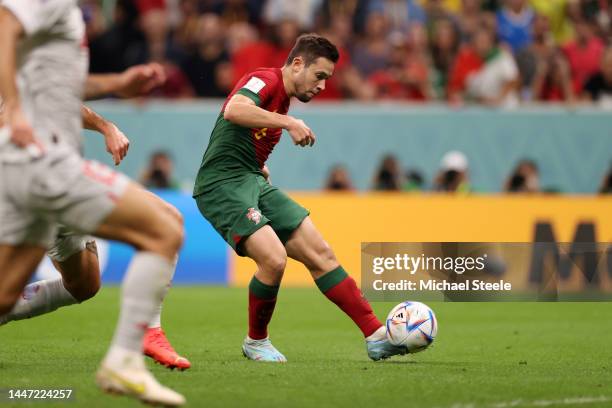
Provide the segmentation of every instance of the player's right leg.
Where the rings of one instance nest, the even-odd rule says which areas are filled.
[[[44,255],[46,250],[44,246],[28,244],[9,245],[5,244],[0,244],[0,315],[5,315],[11,310],[21,294],[23,289]]]
[[[287,261],[287,255],[284,247],[271,227],[266,225],[247,237],[242,244],[242,248],[245,254],[255,261],[257,270],[249,285],[249,332],[241,347],[246,358],[257,361],[286,362],[286,358],[270,342],[267,329],[275,308],[278,292]]]
[[[51,312],[61,307],[82,302],[94,296],[100,288],[100,271],[96,243],[93,238],[75,233],[61,225],[51,248],[47,254],[62,277],[38,281],[28,284],[24,289],[23,294],[13,308],[8,314],[0,316],[0,324],[15,320],[25,319]]]
[[[170,405],[181,405],[186,401],[180,394],[160,385],[146,368],[142,354],[142,344],[145,331],[155,314],[173,273],[175,257],[182,244],[183,235],[182,226],[172,217],[165,212],[161,212],[145,191],[131,182],[116,203],[112,211],[96,228],[94,235],[127,243],[135,247],[137,251],[124,277],[121,294],[122,302],[119,320],[111,346],[97,374],[97,383],[104,391],[132,395],[146,402]]]
[[[317,286],[325,296],[339,307],[346,314],[352,319],[362,332],[366,340],[366,349],[369,357],[373,360],[385,359],[394,355],[407,354],[404,348],[391,345],[386,336],[386,330],[374,313],[369,303],[362,294],[353,278],[349,276],[338,262],[333,251],[316,228],[310,217],[306,217],[285,244],[288,256],[304,264],[309,270]]]

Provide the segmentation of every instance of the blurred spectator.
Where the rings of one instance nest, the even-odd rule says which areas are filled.
[[[329,26],[334,19],[339,18],[347,18],[351,23],[351,31],[357,34],[362,34],[364,30],[366,17],[369,12],[369,4],[370,0],[324,0],[318,14],[318,24],[324,26]]]
[[[353,191],[354,189],[353,185],[351,181],[350,176],[347,170],[344,166],[340,165],[335,165],[330,171],[327,180],[325,184],[325,190],[330,191]]]
[[[351,36],[351,28],[349,16],[338,16],[332,20],[328,29],[321,33],[336,45],[339,51],[339,59],[334,68],[334,75],[326,81],[326,88],[318,96],[318,100],[337,100],[345,97],[363,100],[373,99],[375,95],[375,91],[373,87],[365,81],[351,62],[351,56],[349,51]]]
[[[224,34],[220,19],[216,14],[208,13],[201,16],[198,20],[198,28],[196,32],[195,42],[196,48],[184,61],[182,65],[183,70],[188,78],[197,96],[206,97],[221,97],[226,96],[233,84],[233,80],[229,58],[224,48]]]
[[[574,32],[568,13],[569,3],[579,3],[574,0],[530,0],[531,5],[539,15],[546,16],[550,24],[550,28],[554,39],[557,44],[562,44],[573,38]]]
[[[387,41],[388,31],[388,24],[385,16],[379,12],[373,12],[368,15],[366,23],[365,34],[363,37],[352,51],[352,57],[353,63],[362,76],[366,77],[379,70],[385,69],[389,53],[389,46]]]
[[[260,67],[269,66],[275,55],[275,47],[270,43],[259,39],[257,32],[245,23],[233,23],[229,29],[229,38],[231,62],[233,74],[233,83],[235,83],[244,75]]]
[[[226,32],[225,45],[228,53],[231,57],[239,50],[248,45],[255,42],[259,39],[257,30],[248,23],[241,22],[239,23],[235,23],[226,28]]]
[[[429,27],[434,24],[438,20],[451,20],[455,18],[455,14],[450,12],[446,6],[444,0],[423,0],[426,18],[426,22]]]
[[[383,16],[387,22],[389,31],[399,31],[406,32],[412,24],[417,23],[423,25],[427,23],[427,17],[423,8],[414,0],[371,0],[369,4],[368,15],[368,19],[373,14],[379,14]],[[367,33],[367,21],[366,23],[366,35]]]
[[[461,47],[451,67],[448,78],[447,85],[447,97],[449,101],[454,104],[463,102],[463,95],[467,87],[467,80],[469,76],[479,71],[484,64],[484,59],[478,54],[474,45],[476,34],[469,43]]]
[[[573,85],[575,94],[579,95],[582,94],[584,84],[590,77],[599,71],[600,63],[604,48],[604,44],[602,40],[595,36],[593,24],[583,18],[575,24],[576,33],[576,38],[563,46],[563,50],[569,62]]]
[[[180,0],[179,9],[182,19],[176,28],[174,35],[174,39],[180,47],[186,50],[191,51],[197,47],[195,42],[198,34],[200,12],[199,14],[198,0]]]
[[[445,10],[454,13],[458,13],[460,10],[462,1],[460,0],[439,0],[439,6],[443,8]],[[419,0],[419,4],[424,5],[425,5],[428,0]]]
[[[284,20],[293,20],[297,21],[301,30],[311,31],[314,26],[316,12],[321,6],[323,0],[266,0],[263,10],[263,18],[267,24],[277,24]]]
[[[431,53],[435,70],[435,77],[432,82],[433,83],[436,95],[442,99],[446,99],[446,89],[450,70],[459,50],[460,40],[457,30],[452,22],[447,19],[441,19],[436,21],[432,28],[432,42]]]
[[[373,183],[373,189],[377,191],[399,191],[402,185],[401,178],[401,168],[395,156],[391,155],[386,155],[383,159],[375,175]]]
[[[534,17],[534,12],[531,8],[526,0],[505,0],[502,9],[497,12],[497,33],[500,41],[509,45],[514,53],[531,44],[532,38],[531,34]]]
[[[533,43],[528,47],[518,52],[516,58],[523,85],[523,99],[539,101],[573,101],[574,95],[568,64],[564,56],[554,44],[548,17],[538,14],[534,22]]]
[[[233,72],[233,83],[237,82],[244,75],[260,67],[265,67],[274,66],[279,67],[284,65],[287,57],[296,40],[300,33],[299,26],[295,20],[284,20],[279,23],[270,27],[272,40],[268,41],[260,40],[256,38],[242,38],[244,45],[236,49],[231,57],[231,61]],[[255,33],[242,29],[241,35],[251,35]]]
[[[555,52],[547,59],[538,61],[535,76],[532,85],[532,93],[534,101],[547,102],[563,101],[571,103],[574,101],[574,95],[568,63],[560,52]]]
[[[285,19],[273,26],[272,39],[274,46],[274,53],[273,60],[269,62],[267,66],[272,66],[279,67],[284,65],[289,54],[294,45],[296,40],[301,33],[297,20],[291,19]]]
[[[165,151],[157,151],[151,155],[146,168],[144,169],[140,178],[140,183],[149,189],[179,189],[179,185],[173,178],[173,161],[169,153]]]
[[[434,186],[434,191],[445,192],[470,193],[471,189],[469,182],[468,169],[468,161],[466,156],[460,151],[449,151],[441,159],[439,172],[435,179]]]
[[[598,103],[602,107],[609,109],[612,108],[612,47],[608,47],[603,55],[600,66],[600,71],[589,78],[584,88],[584,97]]]
[[[604,194],[612,194],[612,166],[611,166],[607,173],[604,175],[599,191],[599,193]]]
[[[504,0],[480,0],[482,9],[491,12],[497,12],[501,7]]]
[[[391,37],[392,48],[390,53],[388,66],[383,70],[377,70],[367,80],[376,88],[376,94],[379,99],[399,99],[423,101],[429,98],[431,94],[429,80],[430,62],[427,50],[427,36],[423,26],[414,24],[409,28],[409,38],[405,38],[400,32],[396,32]]]
[[[532,160],[524,159],[519,162],[507,180],[504,187],[504,192],[520,192],[531,193],[540,192],[539,171],[536,163]]]
[[[167,80],[161,88],[156,89],[153,95],[174,98],[193,96],[193,91],[187,78],[177,64],[184,56],[184,51],[179,47],[177,43],[173,42],[169,27],[169,22],[164,0],[139,0],[140,14],[139,21],[145,41],[143,50],[145,61],[159,62],[163,66],[166,72]]]
[[[495,15],[489,11],[482,10],[482,0],[461,0],[461,8],[457,18],[459,31],[463,42],[470,42],[476,31],[479,27],[485,27],[494,30],[495,26],[496,26]]]
[[[421,172],[415,169],[411,169],[406,172],[405,177],[405,181],[401,190],[409,192],[422,191],[424,188],[424,178]]]
[[[113,17],[113,22],[105,32],[101,33],[96,30],[91,30],[92,36],[88,38],[90,59],[90,71],[95,73],[102,72],[121,72],[131,66],[146,62],[146,57],[144,49],[145,40],[141,31],[137,29],[137,23],[139,14],[136,5],[131,0],[118,0],[115,7]]]
[[[468,76],[467,81],[467,93],[473,98],[480,103],[491,106],[514,107],[518,104],[519,100],[517,91],[519,82],[518,73],[518,69],[512,55],[503,47],[496,46],[493,34],[489,31],[485,29],[477,31],[474,41],[474,46],[477,53],[484,62],[484,65],[476,72]]]
[[[203,1],[203,3],[210,3],[210,5],[203,8],[202,12],[212,12],[219,15],[224,25],[229,26],[235,23],[246,22],[257,27],[260,25],[260,19],[264,2],[257,0],[228,0],[216,1]]]

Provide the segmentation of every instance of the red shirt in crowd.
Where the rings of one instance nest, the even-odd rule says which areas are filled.
[[[577,41],[573,40],[568,43],[563,47],[563,51],[567,57],[570,67],[574,91],[577,95],[581,94],[585,83],[590,77],[599,71],[600,63],[605,47],[603,41],[597,37],[592,37],[584,47],[580,46]]]
[[[449,78],[447,88],[447,92],[449,96],[464,91],[466,86],[466,81],[469,75],[480,70],[484,63],[483,59],[470,47],[464,47],[459,52],[453,64],[449,74]]]

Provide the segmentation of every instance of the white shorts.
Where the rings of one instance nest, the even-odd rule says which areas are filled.
[[[75,254],[79,253],[87,248],[88,245],[95,244],[95,240],[94,237],[77,233],[62,225],[59,225],[57,234],[53,243],[46,254],[53,260],[59,262],[63,262]]]
[[[129,178],[102,164],[82,159],[74,150],[66,146],[50,148],[43,157],[26,163],[7,163],[0,161],[0,244],[15,245],[25,243],[49,248],[56,238],[59,223],[80,234],[92,234],[106,216],[111,212],[129,184]]]

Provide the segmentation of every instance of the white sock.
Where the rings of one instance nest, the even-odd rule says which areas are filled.
[[[386,338],[386,327],[383,325],[372,334],[370,336],[366,337],[366,341],[378,341],[382,340]]]
[[[77,301],[65,288],[61,278],[49,280],[44,280],[32,283],[26,286],[22,294],[13,308],[8,314],[0,317],[0,321],[4,322],[29,318],[53,311],[60,307],[77,303]]]
[[[178,255],[176,255],[174,259],[172,273],[169,281],[165,287],[162,296],[156,309],[156,313],[151,321],[148,326],[150,328],[161,328],[161,314],[162,310],[163,302],[171,286],[171,282],[175,273],[176,269],[176,265],[178,261]]]
[[[127,353],[133,355],[128,352],[142,353],[142,342],[145,331],[155,314],[163,294],[172,274],[173,268],[173,263],[162,256],[151,252],[137,252],[134,256],[123,280],[121,294],[121,309],[118,322],[109,352],[104,360],[109,364],[123,364],[123,359]]]
[[[117,345],[112,345],[104,359],[103,365],[113,367],[126,367],[146,369],[144,358],[142,353],[129,350]]]

